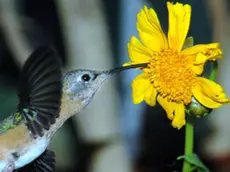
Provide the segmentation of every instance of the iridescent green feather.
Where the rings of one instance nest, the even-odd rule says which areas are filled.
[[[10,129],[12,129],[16,127],[17,125],[21,124],[22,120],[22,115],[18,112],[17,112],[13,114],[8,117],[2,121],[0,123],[0,134],[2,134],[6,132]]]

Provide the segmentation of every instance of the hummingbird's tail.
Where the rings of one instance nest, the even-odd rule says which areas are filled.
[[[31,134],[35,137],[44,135],[44,129],[48,130],[51,124],[55,123],[55,119],[58,117],[60,109],[62,85],[61,80],[62,75],[61,70],[61,63],[56,53],[52,48],[43,47],[34,51],[30,56],[23,67],[22,71],[20,75],[18,91],[20,102],[18,106],[18,112],[15,114],[24,121]]]

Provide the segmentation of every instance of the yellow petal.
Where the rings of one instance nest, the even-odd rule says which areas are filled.
[[[141,9],[137,16],[137,29],[139,33],[141,41],[143,42],[145,46],[154,51],[159,51],[163,48],[167,48],[168,46],[167,40],[165,35],[162,30],[156,12],[152,9],[151,8],[149,9],[145,6],[144,5],[144,9]]]
[[[192,70],[193,68],[194,73],[197,75],[201,75],[203,73],[204,69],[204,62],[203,64],[197,65],[193,65]]]
[[[167,98],[162,97],[164,96],[159,95],[158,97],[157,95],[157,100],[162,107],[166,112],[167,113],[167,117],[171,120],[175,117],[174,116],[175,103],[173,102],[168,101]]]
[[[148,105],[153,106],[155,106],[156,102],[156,100],[157,90],[152,86],[154,85],[149,85],[149,88],[146,90],[144,99]]]
[[[195,65],[198,65],[203,64],[207,61],[208,57],[207,56],[200,53],[196,56],[194,63],[193,61],[194,66]]]
[[[126,62],[122,65],[125,66],[129,66],[135,64],[140,64],[138,62],[134,63],[135,62]]]
[[[203,73],[204,69],[204,65],[207,60],[207,56],[203,55],[204,54],[199,53],[196,57],[193,63],[193,70],[197,75],[201,75]]]
[[[186,121],[185,120],[185,108],[183,103],[175,103],[175,110],[174,114],[175,114],[172,122],[172,126],[175,128],[179,129],[184,126]]]
[[[133,80],[131,87],[132,85],[132,92],[133,102],[134,104],[138,104],[142,102],[144,99],[146,90],[147,90],[150,85],[150,82],[146,74],[144,73],[143,73],[139,75]]]
[[[167,114],[167,116],[171,121],[172,119],[172,125],[174,128],[178,128],[179,129],[183,126],[185,125],[185,111],[184,104],[182,103],[177,103],[168,101],[167,98],[165,98],[159,95],[157,98],[157,100],[159,103],[165,110]]]
[[[204,68],[204,64],[209,60],[215,60],[218,58],[222,57],[222,52],[220,48],[218,43],[213,43],[211,44],[202,44],[193,46],[189,48],[183,50],[181,53],[188,57],[188,58],[190,61],[189,63],[194,65],[192,67],[194,72],[198,75],[201,75],[203,72]]]
[[[197,83],[192,90],[192,92],[195,98],[204,106],[211,109],[218,108],[223,105],[230,102],[229,101],[229,100],[224,92],[224,91],[223,87],[216,83],[212,81],[202,77],[197,77]]]
[[[213,43],[209,44],[199,44],[183,50],[181,53],[187,55],[187,56],[190,55],[194,55],[201,54],[207,56],[206,60],[216,60],[217,58],[221,58],[222,56],[222,51],[221,51],[219,43]],[[197,58],[199,58],[198,56]]]
[[[182,48],[184,44],[185,39],[187,35],[190,24],[191,10],[191,9],[190,5],[178,3],[172,4],[174,3],[167,2],[167,5],[169,13],[169,22],[168,39],[170,48],[172,48],[178,51],[178,52],[181,51]]]
[[[128,44],[128,54],[132,62],[141,63],[145,63],[150,61],[151,60],[152,52],[139,41],[136,37],[132,36],[129,43]]]

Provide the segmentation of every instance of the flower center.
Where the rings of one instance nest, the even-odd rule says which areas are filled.
[[[147,66],[149,67],[148,74],[150,75],[150,79],[154,86],[157,90],[160,95],[168,99],[168,101],[183,102],[187,105],[191,102],[192,98],[192,87],[194,84],[195,78],[195,74],[192,70],[192,65],[189,64],[188,57],[184,56],[181,54],[170,49],[166,49],[168,50],[163,50],[153,56],[151,61],[149,65]]]

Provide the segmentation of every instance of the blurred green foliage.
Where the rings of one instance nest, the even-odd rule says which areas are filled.
[[[0,120],[1,120],[8,116],[13,112],[15,111],[17,106],[18,100],[16,86],[15,88],[11,86],[1,84],[0,87],[0,110],[1,108]]]

